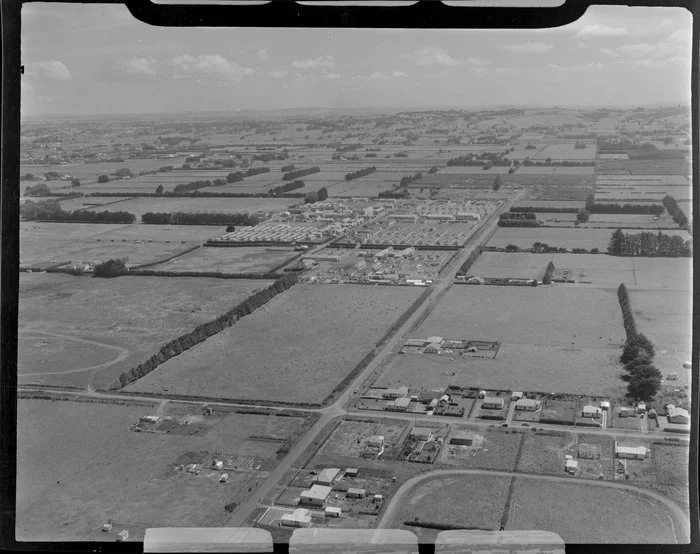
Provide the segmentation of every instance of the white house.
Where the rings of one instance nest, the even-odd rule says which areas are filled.
[[[502,409],[504,406],[504,402],[503,398],[495,397],[484,397],[482,404],[482,408],[487,409]]]
[[[567,460],[565,465],[565,469],[566,473],[573,474],[575,474],[578,468],[578,463],[577,461],[572,459],[573,460]]]
[[[280,521],[281,525],[285,526],[298,527],[311,527],[311,515],[309,511],[305,509],[296,509],[293,513],[289,514],[283,514]]]
[[[329,495],[332,489],[330,486],[316,485],[312,485],[311,489],[301,492],[299,504],[322,506]]]
[[[525,411],[536,411],[540,408],[541,402],[537,400],[535,400],[524,398],[520,398],[515,404],[515,409]]]
[[[588,418],[597,418],[601,417],[602,410],[595,406],[591,405],[587,405],[583,407],[582,416]]]
[[[615,455],[617,458],[636,459],[645,459],[649,451],[646,447],[642,446],[633,447],[627,446],[620,446],[615,440],[614,447]]]
[[[673,407],[668,410],[668,414],[667,418],[669,423],[680,424],[688,424],[690,420],[688,411],[682,408]]]
[[[517,401],[523,398],[523,393],[521,392],[514,391],[511,395],[511,400]]]

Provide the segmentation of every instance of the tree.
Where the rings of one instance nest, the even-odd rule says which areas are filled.
[[[111,259],[99,264],[95,265],[94,271],[93,273],[94,277],[114,277],[122,274],[127,271],[126,266],[127,257],[122,259]]]
[[[305,197],[305,203],[310,204],[310,203],[314,203],[319,200],[318,194],[315,192],[309,192]]]
[[[590,213],[588,210],[582,209],[584,210],[580,210],[577,214],[577,221],[580,222],[588,222],[590,217]]]
[[[157,194],[163,194],[164,189],[162,184],[161,184],[156,187],[155,192]]]
[[[432,174],[437,173],[438,169],[437,166],[432,166],[429,171],[429,174]]]
[[[28,186],[25,190],[25,196],[48,196],[51,192],[50,188],[44,183],[39,183],[32,187]]]
[[[498,191],[502,186],[502,180],[500,175],[496,175],[495,179],[494,179],[492,187],[494,191]]]
[[[108,176],[103,174],[99,176],[97,182],[100,183],[105,183],[109,182],[109,178]]]
[[[622,248],[625,236],[621,229],[618,228],[613,234],[609,243],[608,250],[609,254],[618,255],[622,252]]]
[[[662,376],[659,370],[654,366],[649,364],[637,366],[635,370],[626,380],[628,383],[628,396],[646,401],[651,400],[656,394],[661,385]]]
[[[117,170],[114,174],[115,175],[123,178],[126,177],[132,177],[133,175],[130,169],[125,167]]]
[[[318,200],[321,201],[325,201],[328,197],[328,193],[326,187],[322,187],[324,188],[319,189],[317,195],[318,193]]]

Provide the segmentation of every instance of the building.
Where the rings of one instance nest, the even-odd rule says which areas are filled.
[[[495,397],[484,397],[482,404],[482,408],[487,409],[503,409],[504,405],[504,401],[503,398]]]
[[[408,393],[408,387],[404,386],[396,388],[388,388],[383,391],[382,395],[384,399],[395,399],[399,398],[406,397]]]
[[[587,405],[583,407],[582,416],[586,418],[597,418],[601,417],[602,410],[599,408],[592,405]]]
[[[609,401],[601,401],[600,405],[602,410],[606,411],[610,410],[611,405]]]
[[[667,380],[678,380],[679,378],[679,374],[677,373],[669,373],[667,376]]]
[[[313,485],[310,489],[306,490],[301,493],[299,503],[307,505],[322,506],[330,493],[332,489],[330,486],[317,485]]]
[[[446,406],[449,404],[450,400],[450,399],[449,395],[445,394],[439,398],[438,403],[439,406]]]
[[[404,346],[416,347],[420,347],[421,348],[425,346],[425,341],[421,339],[409,339],[405,342]]]
[[[410,397],[405,397],[399,398],[391,402],[386,405],[385,409],[389,411],[393,411],[402,412],[407,410],[411,402],[412,401]]]
[[[332,483],[340,473],[340,468],[324,468],[319,474],[316,481],[319,485],[331,485]]]
[[[646,413],[646,404],[643,402],[639,402],[637,406],[637,414],[642,414]]]
[[[627,407],[620,407],[619,417],[630,417],[634,415],[634,413],[632,409]]]
[[[432,429],[427,427],[414,427],[411,431],[409,436],[413,439],[424,441],[430,440],[432,433]]]
[[[620,446],[616,440],[614,446],[615,457],[619,458],[632,459],[645,459],[649,451],[646,447],[642,446],[633,447],[627,446]]]
[[[439,344],[435,343],[429,343],[424,349],[424,353],[435,354],[439,353],[441,349],[440,348]]]
[[[349,498],[364,498],[364,497],[366,493],[365,489],[355,488],[348,488],[346,496]]]
[[[369,438],[368,442],[368,446],[373,447],[379,448],[383,448],[384,444],[384,436],[378,435],[374,435]]]
[[[511,395],[511,400],[517,401],[523,398],[523,393],[514,391]]]
[[[484,390],[480,390],[477,396],[478,399],[482,399],[486,397],[487,392]]]
[[[330,507],[330,506],[325,508],[325,516],[328,517],[335,517],[337,518],[341,516],[342,510],[340,507]]]
[[[450,444],[466,446],[472,446],[474,439],[474,434],[470,432],[466,431],[457,431],[451,436],[450,440]]]
[[[143,423],[155,424],[156,423],[160,420],[160,417],[155,415],[148,415],[144,416],[140,416],[140,422]]]
[[[575,474],[578,468],[578,462],[574,460],[567,460],[565,465],[565,469],[566,473],[573,474]]]
[[[537,411],[540,407],[541,403],[539,402],[541,401],[524,398],[520,398],[515,404],[515,410],[530,411]]]
[[[689,412],[683,408],[679,408],[674,406],[668,410],[668,414],[667,418],[669,423],[678,424],[689,424]]]
[[[477,221],[481,219],[481,217],[478,213],[470,212],[458,212],[455,216],[456,221]]]
[[[356,468],[347,468],[345,471],[345,475],[349,477],[357,477],[358,473],[358,469]]]
[[[296,509],[293,513],[289,514],[282,514],[280,521],[281,525],[285,526],[296,527],[311,527],[311,515],[309,511],[305,509]]]
[[[223,462],[219,460],[215,460],[213,461],[212,462],[212,468],[216,469],[220,469],[219,470],[223,468]]]

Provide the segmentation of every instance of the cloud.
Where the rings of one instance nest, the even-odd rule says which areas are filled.
[[[579,64],[571,66],[560,66],[556,64],[549,64],[542,69],[546,73],[560,74],[569,73],[575,73],[596,70],[604,70],[605,66],[599,62],[590,62],[583,64]]]
[[[274,71],[270,71],[267,75],[270,77],[278,79],[283,79],[288,76],[288,72],[285,70],[276,70]]]
[[[636,44],[628,44],[624,45],[619,49],[622,53],[631,55],[636,56],[641,56],[650,55],[656,53],[659,49],[659,45],[653,45],[645,43],[640,43]]]
[[[369,77],[370,80],[379,81],[384,81],[389,79],[390,78],[386,75],[380,72],[374,71]]]
[[[610,57],[617,58],[619,58],[621,55],[619,51],[615,49],[609,48],[601,48],[600,51],[604,54]]]
[[[267,60],[269,57],[268,52],[266,48],[264,48],[257,51],[257,53],[258,57],[263,60]]]
[[[326,73],[322,78],[326,80],[337,80],[341,78],[341,75],[337,73]]]
[[[426,46],[409,55],[403,55],[402,58],[412,60],[416,65],[423,66],[430,66],[435,65],[448,66],[471,65],[477,66],[485,64],[484,62],[475,58],[471,57],[467,59],[456,59],[451,56],[443,46],[436,45],[434,46]]]
[[[405,72],[401,71],[396,71],[392,73],[392,76],[396,78],[408,78],[408,76]]]
[[[528,42],[524,43],[508,44],[498,47],[503,50],[515,53],[533,53],[537,54],[546,53],[552,50],[553,45],[539,42]]]
[[[30,64],[27,64],[27,74],[36,77],[49,80],[67,81],[71,79],[71,75],[66,65],[59,61],[55,60],[51,60],[49,61],[43,61]]]
[[[122,67],[126,73],[133,74],[153,75],[157,73],[156,66],[156,62],[153,58],[137,57],[132,57],[122,61]]]
[[[253,73],[252,69],[241,66],[217,54],[218,55],[205,55],[199,56],[183,55],[173,58],[172,63],[178,72],[184,75],[198,75],[221,76],[236,80]]]
[[[691,34],[689,30],[687,31],[681,30],[679,29],[672,33],[666,40],[668,42],[676,42],[689,43],[691,39]]]
[[[304,69],[333,68],[335,64],[335,58],[331,55],[325,55],[314,59],[300,60],[296,60],[291,64],[293,68]]]
[[[580,38],[590,38],[611,37],[624,36],[628,35],[626,27],[622,26],[611,27],[604,25],[594,24],[592,25],[586,25],[576,33],[576,36]]]

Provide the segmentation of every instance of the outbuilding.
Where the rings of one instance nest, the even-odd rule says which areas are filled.
[[[317,475],[316,483],[320,485],[331,485],[340,472],[340,468],[325,468]]]
[[[330,506],[325,508],[325,516],[328,517],[332,517],[339,518],[343,510],[339,507],[332,507]]]
[[[345,471],[345,475],[349,477],[357,477],[358,473],[358,469],[356,468],[347,468]]]
[[[486,397],[487,393],[488,392],[484,390],[480,390],[477,396],[478,399],[483,399]]]
[[[450,440],[450,444],[465,446],[472,446],[474,439],[474,434],[470,432],[466,431],[457,431],[451,436]]]
[[[646,413],[646,404],[643,402],[639,402],[637,406],[637,414],[642,414]]]
[[[611,405],[609,401],[601,401],[600,405],[602,410],[606,411],[610,410]]]
[[[523,398],[523,394],[524,393],[520,392],[515,391],[517,392],[512,392],[511,396],[511,400],[517,401]]]
[[[310,489],[306,490],[301,493],[299,503],[309,505],[322,506],[331,492],[332,488],[329,486],[317,485],[313,485]]]
[[[504,406],[504,402],[503,398],[495,397],[484,397],[482,404],[482,408],[487,409],[502,409]]]
[[[348,488],[346,496],[349,498],[364,498],[364,497],[366,493],[365,489],[355,488]]]

